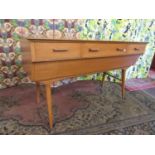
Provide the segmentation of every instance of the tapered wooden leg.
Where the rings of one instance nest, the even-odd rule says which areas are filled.
[[[36,82],[36,103],[39,104],[40,102],[40,82]]]
[[[49,123],[51,129],[53,126],[53,112],[52,101],[51,86],[51,82],[53,81],[45,81],[47,82],[43,82],[45,83],[46,97],[46,98],[48,109]]]
[[[126,69],[122,69],[122,99],[124,99],[125,95],[125,79]]]

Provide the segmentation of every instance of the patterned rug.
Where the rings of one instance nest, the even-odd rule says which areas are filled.
[[[143,90],[143,92],[149,96],[152,96],[150,97],[155,99],[155,88],[149,88],[151,89]]]
[[[149,76],[148,74],[149,78],[154,79],[155,79],[155,69],[151,69],[149,72]]]
[[[24,84],[19,86],[6,89],[0,91],[0,134],[25,134],[29,135],[40,134],[97,134],[155,134],[155,99],[140,91],[134,92],[126,92],[126,96],[124,100],[121,99],[121,89],[119,85],[109,82],[105,82],[102,88],[99,81],[78,81],[73,83],[56,88],[54,88],[53,96],[54,108],[54,119],[56,124],[54,128],[50,130],[48,126],[48,122],[47,109],[45,102],[44,93],[44,88],[42,87],[41,103],[37,105],[35,102],[35,88],[33,84]]]
[[[125,86],[128,91],[131,91],[144,90],[151,88],[155,88],[155,79],[153,79],[149,77],[145,79],[130,79],[126,81],[126,85]]]

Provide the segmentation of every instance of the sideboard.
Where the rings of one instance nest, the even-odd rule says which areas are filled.
[[[53,81],[60,80],[66,78],[80,76],[85,74],[89,74],[99,72],[105,72],[109,70],[120,69],[122,70],[122,97],[124,97],[125,91],[125,72],[128,67],[134,64],[140,55],[144,53],[147,43],[145,42],[137,42],[115,41],[108,41],[86,40],[57,40],[42,38],[29,38],[21,40],[21,47],[23,55],[23,60],[24,68],[27,73],[32,81],[36,82],[36,103],[38,104],[40,101],[40,82],[45,83],[46,97],[48,112],[50,129],[53,127],[53,119],[52,96],[52,90],[51,85]]]

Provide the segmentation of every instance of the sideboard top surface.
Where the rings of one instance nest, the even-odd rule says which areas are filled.
[[[66,42],[71,43],[116,43],[120,44],[118,43],[124,44],[122,43],[127,44],[125,43],[130,44],[146,44],[149,42],[145,42],[131,41],[117,41],[103,40],[80,40],[66,39],[56,39],[42,38],[35,38],[27,37],[29,38],[25,38],[32,42],[57,42],[62,43],[60,42],[64,43],[68,43]]]

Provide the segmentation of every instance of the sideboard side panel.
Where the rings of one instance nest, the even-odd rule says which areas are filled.
[[[31,45],[30,41],[29,41],[26,39],[22,39],[20,42],[22,54],[22,59],[24,71],[28,74],[28,77],[29,75],[31,79],[32,73],[32,62],[31,49]]]

